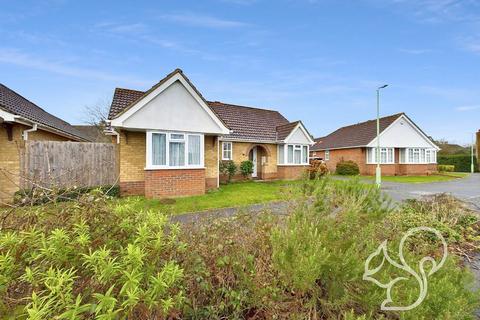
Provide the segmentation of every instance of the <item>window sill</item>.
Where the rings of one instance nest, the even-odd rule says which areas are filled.
[[[145,166],[144,171],[161,170],[181,170],[198,169],[203,169],[207,168],[204,166],[190,166],[174,167],[170,167],[162,166],[160,167],[146,167]]]
[[[277,166],[308,166],[311,164],[304,163],[302,164],[277,164]]]

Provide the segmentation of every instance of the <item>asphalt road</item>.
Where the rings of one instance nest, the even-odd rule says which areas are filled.
[[[420,197],[441,193],[446,193],[472,204],[475,207],[480,210],[480,173],[475,173],[461,179],[456,179],[444,182],[424,183],[415,184],[386,182],[383,183],[382,190],[390,196],[394,201],[402,201],[411,198],[422,198]]]

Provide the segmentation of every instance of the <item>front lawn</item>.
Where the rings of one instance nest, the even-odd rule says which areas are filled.
[[[382,181],[385,182],[411,183],[422,183],[443,182],[466,177],[469,174],[465,173],[461,173],[451,172],[447,173],[435,174],[427,176],[382,176]],[[361,179],[375,180],[375,176],[361,176]]]
[[[300,180],[296,181],[282,181],[260,182],[251,181],[237,182],[225,185],[221,185],[218,190],[213,190],[203,195],[160,200],[154,199],[147,199],[143,197],[130,197],[117,200],[121,203],[127,201],[132,202],[136,202],[135,206],[140,210],[147,209],[165,212],[172,214],[203,211],[211,209],[243,206],[285,199],[287,193],[290,185],[298,184]]]

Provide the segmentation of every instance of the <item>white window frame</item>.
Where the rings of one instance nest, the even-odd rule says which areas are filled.
[[[413,147],[411,148],[404,148],[405,156],[405,161],[400,163],[403,164],[436,164],[437,162],[436,156],[437,152],[437,150],[432,148],[421,148]],[[418,153],[418,161],[419,162],[415,161],[415,158]],[[412,156],[410,160],[409,155],[411,152]]]
[[[380,160],[382,159],[382,153],[385,153],[385,157],[386,161],[384,162],[380,161],[380,165],[381,164],[395,164],[395,148],[389,147],[380,147],[380,153],[379,151]],[[369,164],[377,164],[377,149],[378,148],[375,147],[371,148],[367,148],[366,157],[366,163]],[[371,157],[371,159],[369,159],[369,154]]]
[[[228,141],[224,141],[223,143],[222,141],[222,160],[233,160],[233,143]],[[230,157],[225,157],[225,151],[230,153]],[[229,146],[228,145],[230,146],[229,150],[225,150],[225,146]]]
[[[381,160],[382,160],[382,153],[386,154],[385,155],[385,162],[381,161],[380,162],[380,164],[395,164],[395,148],[384,147],[380,147],[380,153],[379,151],[380,159]],[[376,147],[374,148],[368,148],[366,153],[367,160],[367,164],[377,164],[377,149]]]
[[[330,160],[330,150],[325,150],[325,159],[323,160],[328,161]]]
[[[277,165],[282,166],[300,166],[309,165],[308,159],[309,159],[308,155],[310,154],[310,145],[306,144],[283,144],[283,155],[284,153],[283,163],[278,162],[277,160]],[[300,150],[301,154],[301,156],[300,163],[295,163],[295,150]],[[293,153],[292,162],[291,164],[288,160],[288,151],[290,145],[293,149]],[[280,145],[277,145],[278,160],[280,159]],[[305,147],[307,147],[306,150],[306,155],[304,154],[305,150],[304,146]],[[304,161],[307,160],[307,162]]]
[[[175,132],[161,131],[151,130],[146,132],[146,170],[165,169],[199,169],[204,168],[204,135],[200,133],[180,132]],[[166,134],[166,165],[153,165],[153,151],[152,134]],[[170,142],[184,142],[185,146],[184,150],[185,154],[184,157],[185,165],[181,166],[169,166],[170,158]],[[188,165],[188,136],[200,136],[200,165]],[[171,136],[179,134],[177,135],[183,135],[183,139],[172,139]]]

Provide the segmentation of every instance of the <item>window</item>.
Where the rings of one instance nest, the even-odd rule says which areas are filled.
[[[152,135],[152,157],[153,155],[152,164],[155,165],[166,165],[166,134],[154,133]]]
[[[160,168],[196,167],[202,167],[204,162],[203,157],[203,149],[204,139],[203,135],[199,134],[174,133],[158,132],[147,132],[147,168],[151,169]]]
[[[436,150],[434,149],[420,148],[406,148],[404,152],[406,152],[408,156],[407,161],[402,162],[400,163],[422,164],[432,163],[436,163]]]
[[[232,142],[222,142],[222,160],[231,160],[233,159],[232,148]]]
[[[309,149],[308,145],[298,145],[289,144],[285,145],[278,145],[278,164],[291,165],[303,165],[309,163]]]
[[[325,150],[325,161],[331,160],[330,159],[330,151],[329,150]]]
[[[286,153],[288,154],[287,158],[287,162],[288,164],[292,164],[294,163],[293,158],[294,160],[294,150],[293,152],[294,146],[292,145],[288,145],[287,148],[288,152]]]
[[[188,164],[191,165],[200,165],[201,161],[200,160],[200,156],[201,152],[200,151],[201,145],[201,141],[200,136],[196,135],[189,135],[188,138]]]
[[[382,164],[393,164],[394,162],[394,148],[380,148],[379,156],[381,165]],[[377,148],[368,148],[367,151],[367,163],[372,164],[376,164],[377,162]]]
[[[284,164],[285,162],[285,146],[283,145],[278,145],[278,164]]]

